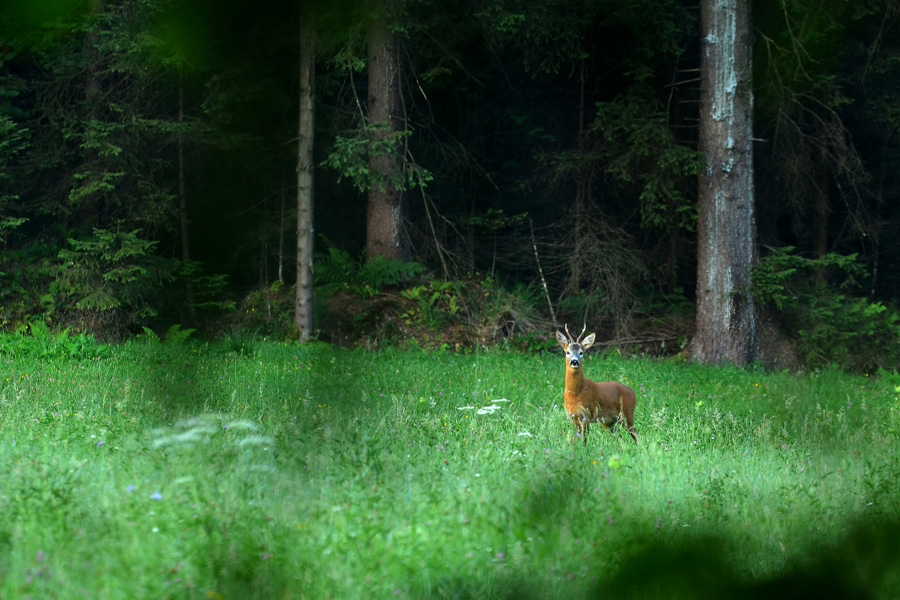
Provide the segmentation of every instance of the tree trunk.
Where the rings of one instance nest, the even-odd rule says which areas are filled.
[[[828,171],[825,153],[824,150],[816,165],[817,177],[813,192],[816,196],[814,203],[813,229],[815,252],[815,258],[820,259],[824,258],[828,250],[828,216],[830,211],[828,195]],[[818,287],[823,287],[826,282],[826,271],[825,267],[820,267],[816,274],[816,282]]]
[[[185,168],[183,130],[184,118],[184,95],[183,74],[179,69],[178,110],[178,121],[179,127],[177,139],[178,181],[179,215],[182,252],[182,259],[186,268],[191,259],[189,231],[185,182]],[[187,317],[189,325],[197,325],[191,269],[185,268],[185,300],[187,307]]]
[[[576,186],[574,208],[573,231],[575,251],[570,261],[571,271],[571,292],[577,294],[582,290],[582,270],[583,253],[579,251],[585,245],[592,242],[585,237],[585,223],[589,194],[590,196],[591,176],[584,157],[586,132],[584,126],[585,120],[585,60],[582,58],[580,66],[579,99],[579,109],[577,139],[577,152],[581,166],[576,173]]]
[[[278,265],[277,272],[278,281],[284,283],[284,237],[286,228],[285,209],[285,191],[282,187],[281,194],[280,212],[279,214],[280,222],[278,230],[279,241],[278,252]],[[298,160],[299,158],[299,150],[298,152]]]
[[[93,227],[106,227],[108,224],[104,218],[103,192],[92,189],[94,184],[104,176],[105,166],[97,149],[97,141],[89,139],[96,134],[92,131],[103,118],[101,107],[103,96],[103,82],[101,81],[102,59],[98,51],[101,35],[93,18],[102,13],[104,8],[104,0],[88,0],[87,9],[90,16],[90,27],[82,44],[85,82],[84,92],[86,112],[80,125],[83,129],[81,165],[77,176],[81,178],[72,182],[66,212],[72,215],[72,223],[64,223],[64,227],[80,228],[89,223]],[[78,200],[72,203],[73,194]]]
[[[301,25],[300,52],[300,108],[299,112],[297,182],[297,277],[295,311],[295,321],[302,344],[308,341],[313,329],[313,260],[312,256],[314,239],[313,226],[314,172],[313,146],[314,120],[314,72],[315,62],[313,28],[305,23]]]
[[[375,8],[377,15],[369,31],[368,50],[368,114],[369,124],[376,127],[373,133],[377,142],[387,140],[398,131],[398,122],[400,91],[400,79],[395,36],[390,28],[391,0],[380,0]],[[369,189],[367,211],[367,259],[370,260],[377,256],[393,259],[403,259],[405,254],[402,242],[403,204],[402,192],[395,185],[400,170],[397,147],[387,147],[382,143],[377,145],[380,149],[370,157],[369,169],[374,176],[375,184]]]
[[[752,102],[750,0],[701,0],[701,28],[703,49],[701,71],[701,105],[699,142],[706,159],[706,167],[699,180],[697,311],[696,333],[692,348],[692,357],[699,362],[746,364],[755,359],[757,346],[754,307],[748,291],[751,270],[756,258],[752,148]]]

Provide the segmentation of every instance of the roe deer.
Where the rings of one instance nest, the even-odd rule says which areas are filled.
[[[595,334],[591,333],[581,342],[581,338],[586,328],[586,324],[577,340],[573,339],[566,326],[566,336],[559,332],[556,333],[558,342],[566,354],[566,368],[564,402],[566,412],[577,432],[583,439],[585,446],[591,423],[599,423],[613,431],[617,423],[622,420],[634,441],[639,441],[634,425],[634,413],[636,405],[636,393],[630,388],[617,382],[594,382],[584,378],[583,361],[584,351],[591,347],[595,339]]]

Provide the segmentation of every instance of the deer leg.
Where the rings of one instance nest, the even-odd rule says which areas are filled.
[[[570,415],[570,420],[576,432],[577,437],[582,435],[582,429],[581,424],[577,415]]]
[[[636,443],[638,442],[638,438],[634,424],[634,405],[630,406],[626,409],[623,404],[623,415],[626,427],[628,432]]]

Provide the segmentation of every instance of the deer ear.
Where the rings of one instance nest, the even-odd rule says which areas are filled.
[[[595,333],[590,333],[581,343],[583,348],[586,350],[591,347],[595,340]]]
[[[568,345],[568,341],[566,337],[561,333],[557,331],[556,333],[556,337],[558,342],[561,347],[565,350]]]

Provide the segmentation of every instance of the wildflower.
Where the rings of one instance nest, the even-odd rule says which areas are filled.
[[[40,563],[44,561],[45,557],[45,553],[42,551],[38,551],[36,555],[36,561]]]
[[[157,492],[155,492],[149,497],[153,500],[157,501],[161,501],[162,497],[161,493]]]
[[[613,526],[615,522],[613,518],[611,516],[608,521],[608,525]]]
[[[127,491],[128,493],[132,493],[135,489],[135,487],[134,485],[131,485],[127,486]]]
[[[103,447],[105,442],[104,441],[100,441],[97,443],[97,447],[99,448]]]

